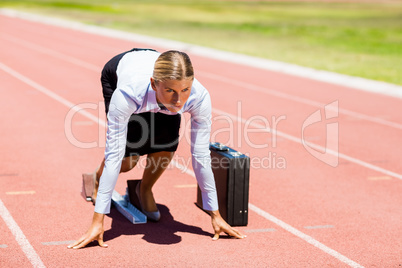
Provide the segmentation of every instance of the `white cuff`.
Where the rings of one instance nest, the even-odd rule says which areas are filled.
[[[217,198],[217,194],[215,190],[214,192],[201,192],[202,199],[203,203],[203,209],[209,211],[215,211],[219,209]]]

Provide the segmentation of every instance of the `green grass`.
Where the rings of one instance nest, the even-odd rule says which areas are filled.
[[[38,0],[22,1],[1,1],[0,7],[7,7],[54,16],[73,19],[87,23],[170,39],[287,62],[320,69],[389,82],[402,85],[402,3],[378,3],[374,4],[340,3],[275,2],[253,1],[215,1],[195,0],[179,1],[157,0],[104,0],[82,1]]]

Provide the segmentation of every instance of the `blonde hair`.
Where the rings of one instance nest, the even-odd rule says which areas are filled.
[[[191,61],[189,57],[186,53],[174,50],[170,50],[161,54],[156,61],[154,67],[153,75],[153,79],[158,82],[158,81],[175,80],[194,79],[194,72],[193,67]]]

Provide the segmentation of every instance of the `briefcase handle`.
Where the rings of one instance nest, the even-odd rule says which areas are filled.
[[[210,149],[212,149],[216,151],[229,151],[229,147],[228,147],[225,145],[221,143],[217,142],[213,143],[210,143]]]

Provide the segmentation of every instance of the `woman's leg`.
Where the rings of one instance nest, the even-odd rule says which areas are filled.
[[[140,157],[137,154],[133,156],[123,158],[121,167],[120,172],[121,173],[127,172],[134,168],[136,165]],[[94,204],[97,196],[97,192],[99,187],[99,181],[103,171],[105,162],[104,158],[101,164],[97,169],[95,172],[95,183],[92,198]]]
[[[148,154],[147,159],[147,163],[144,171],[143,176],[140,187],[140,195],[142,207],[145,211],[152,212],[158,211],[153,195],[152,190],[153,186],[162,174],[166,169],[173,158],[174,152],[161,151],[163,152],[160,152]]]

